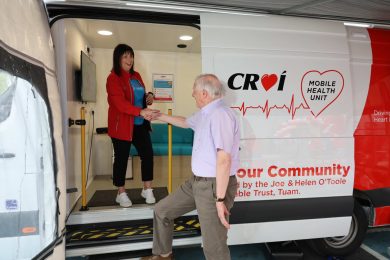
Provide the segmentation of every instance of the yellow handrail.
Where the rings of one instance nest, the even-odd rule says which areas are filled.
[[[172,125],[170,124],[168,124],[168,192],[171,193],[172,191]],[[168,109],[168,115],[172,115],[172,109]]]
[[[83,123],[81,125],[81,165],[82,185],[81,189],[82,193],[82,205],[81,210],[87,210],[86,203],[87,205],[86,199],[87,201],[86,194],[86,168],[85,149],[85,124]],[[81,121],[82,122],[85,122],[85,107],[81,107],[80,111]]]

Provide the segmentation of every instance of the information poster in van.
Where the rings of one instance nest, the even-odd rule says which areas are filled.
[[[154,100],[158,102],[173,102],[173,78],[174,78],[172,74],[153,74],[153,86]]]

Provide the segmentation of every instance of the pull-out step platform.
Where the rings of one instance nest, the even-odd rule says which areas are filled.
[[[91,255],[120,252],[143,250],[152,248],[153,230],[153,221],[151,213],[153,208],[144,208],[97,210],[86,212],[79,212],[70,216],[67,226],[66,245],[66,257]],[[200,226],[197,214],[193,214],[182,216],[175,220],[173,246],[201,245],[201,237]]]
[[[152,220],[139,220],[137,221],[132,221],[108,223],[92,224],[87,224],[67,227],[67,234],[66,236],[67,248],[83,247],[91,245],[102,245],[116,243],[125,243],[145,241],[150,241],[153,237],[153,224]],[[174,238],[197,236],[200,236],[200,225],[197,216],[184,216],[186,217],[181,217],[175,220],[174,233]]]

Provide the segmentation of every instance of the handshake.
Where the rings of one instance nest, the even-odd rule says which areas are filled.
[[[145,117],[143,118],[149,121],[150,121],[158,119],[161,115],[160,111],[155,109],[145,108],[141,110],[140,115],[140,116]]]

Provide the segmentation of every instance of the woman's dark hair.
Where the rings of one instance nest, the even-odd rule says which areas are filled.
[[[115,48],[113,54],[113,69],[116,75],[117,74],[119,77],[121,74],[121,57],[126,53],[130,53],[133,57],[134,59],[134,53],[133,49],[129,46],[125,44],[118,44]],[[131,68],[130,69],[130,73],[133,73],[134,71],[134,60]]]

